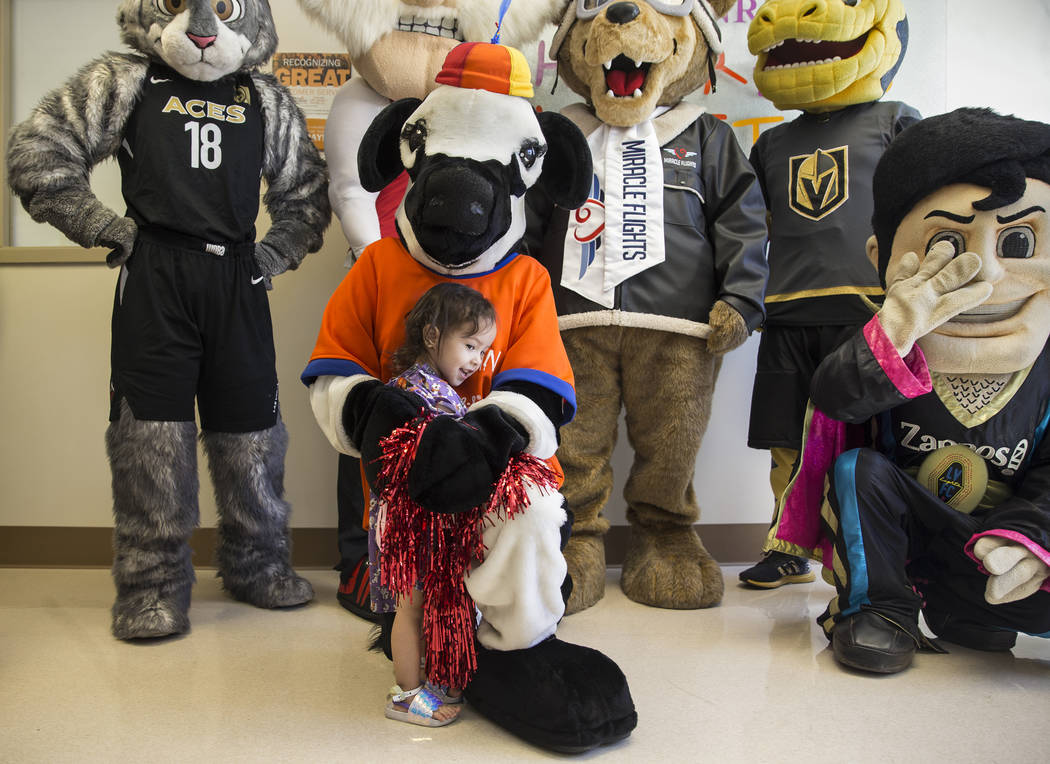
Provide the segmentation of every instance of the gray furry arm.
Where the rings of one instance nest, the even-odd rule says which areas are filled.
[[[255,73],[253,79],[262,100],[265,125],[263,175],[268,185],[263,201],[271,217],[272,226],[256,249],[256,259],[265,276],[277,275],[288,269],[295,269],[308,253],[317,251],[322,245],[324,232],[331,220],[327,168],[307,132],[305,119],[288,90],[282,86],[270,75]]]
[[[144,58],[116,53],[107,53],[81,69],[63,85],[49,92],[33,110],[28,118],[12,130],[7,155],[7,167],[10,186],[33,219],[53,226],[81,246],[114,245],[125,236],[116,232],[124,223],[122,216],[102,204],[91,190],[89,178],[93,166],[117,153],[126,122],[137,99],[148,64]]]

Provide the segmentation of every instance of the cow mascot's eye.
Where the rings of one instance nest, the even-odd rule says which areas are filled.
[[[409,148],[413,153],[425,146],[427,131],[425,120],[420,119],[415,122],[404,125],[401,135],[401,139],[407,142]]]
[[[528,139],[523,143],[518,152],[518,156],[525,169],[531,169],[535,162],[546,153],[546,148],[538,141],[534,139]]]

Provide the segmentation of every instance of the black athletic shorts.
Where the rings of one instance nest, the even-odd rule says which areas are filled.
[[[270,428],[278,421],[278,398],[273,335],[266,286],[254,259],[254,243],[218,246],[189,237],[141,229],[132,254],[120,271],[113,309],[111,359],[111,422],[119,418],[121,398],[126,399],[136,419],[155,421],[193,421],[195,397],[203,429],[221,432],[251,432]]]
[[[781,325],[766,326],[761,333],[752,397],[748,439],[748,445],[753,448],[800,448],[802,432],[811,379],[817,367],[824,358],[861,328],[862,324],[850,325],[797,326]]]

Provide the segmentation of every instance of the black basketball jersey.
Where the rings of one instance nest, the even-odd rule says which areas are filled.
[[[757,173],[770,213],[769,277],[766,295],[767,324],[797,325],[858,324],[866,322],[873,313],[861,297],[880,298],[882,291],[877,272],[867,258],[865,244],[871,233],[872,198],[871,181],[877,161],[896,134],[921,118],[915,109],[903,103],[876,101],[823,113],[807,113],[761,133],[749,156]]]
[[[151,64],[142,87],[140,100],[128,121],[118,155],[122,178],[122,192],[128,207],[127,214],[141,226],[159,227],[217,243],[240,243],[254,241],[263,155],[264,127],[260,99],[248,73],[240,73],[212,82],[193,81],[160,64]]]
[[[1050,416],[1050,350],[1045,348],[1027,373],[1021,372],[976,415],[969,416],[952,399],[945,376],[934,375],[935,390],[895,407],[889,413],[889,430],[892,434],[894,461],[902,467],[917,466],[935,448],[958,443],[969,446],[986,460],[990,478],[1012,485],[1026,469],[1036,447],[1045,436]]]

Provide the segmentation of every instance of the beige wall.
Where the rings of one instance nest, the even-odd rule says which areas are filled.
[[[101,265],[0,265],[0,484],[0,526],[110,526],[109,477],[102,444],[107,412],[109,317],[115,274]],[[1050,95],[1043,84],[1050,62],[1043,46],[1050,37],[1050,10],[1044,0],[1006,0],[989,17],[986,2],[960,0],[942,0],[910,0],[912,45],[891,96],[910,102],[928,115],[963,105],[985,105],[1050,122]],[[341,276],[345,242],[337,226],[330,228],[323,250],[309,257],[298,271],[279,277],[271,298],[276,334],[282,409],[291,434],[286,487],[294,508],[293,525],[301,528],[334,526],[335,455],[314,424],[298,375],[307,360],[325,302]],[[745,442],[756,337],[728,357],[716,392],[714,416],[698,460],[696,484],[706,523],[765,523],[772,507],[766,482],[767,455],[747,448]],[[294,0],[271,0],[284,50],[339,51],[342,46],[301,18]],[[202,525],[214,526],[214,507],[206,475],[202,474]],[[41,91],[57,84],[64,75],[31,68],[29,78]],[[631,454],[623,436],[613,458],[620,486]],[[15,0],[27,8],[68,7],[70,3],[39,0]],[[117,3],[113,0],[91,0],[111,8],[96,22],[109,29]],[[730,25],[727,38],[739,55],[743,25]],[[624,522],[617,489],[609,515],[614,523]],[[723,77],[718,97],[731,97],[737,84]],[[55,48],[46,38],[31,43],[37,51]],[[750,147],[745,130],[737,133],[746,151]],[[558,97],[568,98],[563,84]],[[745,62],[737,67],[749,75]]]

